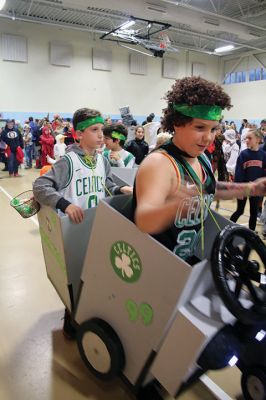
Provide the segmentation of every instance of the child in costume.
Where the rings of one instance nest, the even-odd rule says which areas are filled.
[[[25,124],[23,128],[23,133],[24,149],[25,155],[26,165],[25,169],[28,169],[32,168],[32,154],[33,148],[32,135],[30,125],[26,124]]]
[[[55,139],[56,140],[56,144],[54,146],[54,156],[56,160],[58,160],[65,155],[67,145],[64,143],[65,136],[62,134],[58,134]]]
[[[124,125],[120,124],[110,124],[105,126],[103,131],[104,137],[105,148],[103,152],[103,156],[107,158],[110,163],[112,167],[121,167],[132,168],[135,163],[135,157],[131,153],[123,149],[127,136],[127,129]]]
[[[235,175],[235,182],[252,182],[259,178],[266,176],[266,152],[259,148],[262,137],[261,133],[257,130],[251,130],[250,128],[246,135],[246,139],[247,149],[243,150],[240,154],[237,160]],[[249,198],[250,208],[249,228],[254,231],[256,227],[257,217],[260,198],[254,196]],[[247,197],[242,198],[244,199],[237,199],[237,209],[232,215],[230,219],[231,221],[236,222],[240,216],[244,213]]]
[[[230,98],[219,85],[198,77],[187,77],[176,81],[166,96],[167,106],[164,110],[163,126],[166,130],[175,132],[172,140],[148,155],[139,167],[135,182],[133,200],[134,220],[139,229],[152,235],[178,256],[192,264],[195,262],[194,252],[210,208],[210,204],[214,198],[223,199],[242,198],[247,196],[257,196],[266,192],[266,178],[252,182],[244,183],[216,182],[209,161],[204,153],[205,150],[215,138],[215,133],[222,115],[222,110],[231,108]]]
[[[50,124],[46,122],[42,129],[41,128],[42,134],[40,135],[39,142],[41,146],[41,165],[42,167],[48,164],[47,160],[47,156],[51,157],[52,159],[54,156],[54,137],[53,137],[51,128]]]
[[[74,128],[81,142],[68,147],[68,152],[54,164],[51,170],[46,174],[35,181],[33,186],[34,196],[39,203],[58,209],[62,212],[67,214],[74,223],[78,223],[82,222],[84,215],[84,209],[90,208],[96,206],[100,200],[110,194],[132,193],[132,188],[127,186],[121,187],[116,186],[112,179],[109,162],[96,152],[97,148],[101,146],[103,139],[103,127],[104,121],[99,111],[84,108],[78,110],[74,113],[73,120]],[[86,179],[86,185],[81,183]]]
[[[103,132],[104,120],[100,112],[92,109],[82,108],[75,112],[73,118],[73,126],[80,140],[79,144],[74,144],[68,147],[68,152],[53,165],[50,171],[36,179],[33,185],[34,197],[42,205],[46,205],[55,208],[68,215],[72,222],[77,223],[81,223],[84,217],[84,210],[96,206],[101,199],[111,194],[132,193],[132,187],[127,186],[119,187],[112,180],[111,170],[109,162],[100,154],[95,151],[101,146],[103,139]],[[75,330],[69,312],[66,310],[65,314],[63,331],[66,337],[70,339],[75,337]]]
[[[239,147],[237,144],[236,132],[232,129],[226,129],[224,133],[224,140],[222,145],[222,149],[224,154],[224,159],[226,163],[226,168],[229,175],[229,179],[233,180],[235,173],[236,164],[239,153]]]

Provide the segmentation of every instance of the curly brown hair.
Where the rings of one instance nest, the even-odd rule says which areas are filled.
[[[232,107],[230,98],[223,90],[221,86],[216,83],[208,81],[200,77],[187,77],[176,80],[170,91],[167,92],[165,98],[168,104],[168,106],[163,111],[162,125],[164,129],[173,132],[174,130],[174,126],[183,126],[192,121],[194,119],[178,112],[173,109],[173,104],[180,104],[184,103],[190,105],[215,105],[219,106],[223,109],[229,109]]]
[[[90,118],[92,118],[98,116],[102,116],[100,112],[96,110],[87,108],[83,108],[76,110],[73,116],[73,127],[75,131],[78,123]]]

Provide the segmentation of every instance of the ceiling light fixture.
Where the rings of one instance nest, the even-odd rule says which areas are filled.
[[[220,53],[230,51],[234,49],[235,47],[232,45],[229,45],[225,46],[219,47],[214,50],[216,54],[217,53]]]
[[[0,10],[2,10],[6,2],[6,0],[0,0]]]

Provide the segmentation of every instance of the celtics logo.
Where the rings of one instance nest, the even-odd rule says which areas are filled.
[[[136,251],[132,246],[127,243],[123,241],[117,241],[112,245],[110,253],[110,257],[112,266],[114,270],[119,277],[126,282],[130,283],[134,283],[139,279],[142,271],[142,265],[139,256]]]

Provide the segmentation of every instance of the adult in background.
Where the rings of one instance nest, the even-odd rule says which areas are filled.
[[[0,127],[0,162],[4,163],[4,169],[1,170],[4,171],[8,171],[8,166],[7,162],[6,149],[7,145],[6,144],[2,139],[2,134],[3,128]]]
[[[13,120],[7,120],[7,122],[1,137],[3,141],[7,144],[9,148],[8,155],[8,167],[9,175],[10,177],[14,176],[19,177],[18,170],[19,163],[17,159],[16,154],[18,147],[20,147],[23,149],[24,145],[23,144],[23,139],[22,135],[18,129],[13,125],[15,125]]]
[[[135,131],[135,139],[130,141],[125,144],[124,149],[131,153],[135,156],[135,162],[138,166],[149,152],[149,147],[148,143],[144,140],[144,130],[142,126],[136,126]]]
[[[242,134],[243,129],[245,129],[247,127],[248,121],[247,119],[242,119],[241,126],[239,130],[240,137]]]

